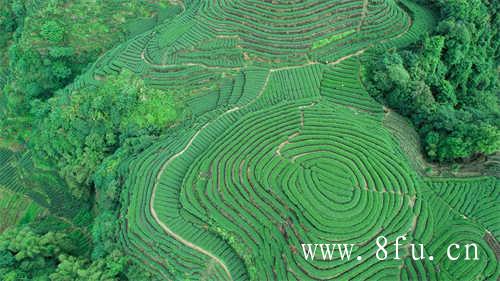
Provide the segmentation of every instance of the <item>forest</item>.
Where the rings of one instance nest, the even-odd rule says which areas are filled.
[[[384,50],[368,68],[367,83],[369,91],[372,95],[403,115],[409,117],[419,132],[426,156],[433,161],[448,163],[470,161],[498,151],[500,147],[500,121],[498,65],[500,58],[500,36],[498,26],[500,26],[500,4],[496,1],[483,1],[479,0],[467,1],[440,0],[435,1],[428,0],[426,4],[432,6],[439,16],[439,21],[434,32],[427,35],[419,41],[406,48],[395,50]]]
[[[89,5],[83,1],[52,1],[0,0],[0,147],[19,147],[30,152],[34,165],[55,171],[66,184],[62,186],[78,201],[82,212],[89,212],[95,217],[81,226],[82,230],[75,235],[74,226],[58,226],[65,217],[44,217],[42,225],[37,221],[13,227],[0,234],[0,280],[148,280],[148,274],[130,264],[129,259],[113,243],[116,239],[110,226],[115,217],[106,211],[106,207],[99,208],[98,197],[94,178],[104,159],[110,156],[129,139],[139,136],[143,138],[160,134],[163,128],[174,121],[180,111],[176,100],[160,95],[160,91],[147,88],[142,80],[127,71],[109,78],[101,84],[68,94],[64,90],[100,56],[139,31],[149,22],[158,20],[158,13],[168,8],[166,1],[153,4],[142,1],[121,1],[107,0]],[[90,236],[90,241],[82,246],[80,239],[86,235]],[[41,179],[39,185],[52,184],[49,180]],[[107,208],[118,208],[116,199]],[[38,184],[26,188],[37,189]]]

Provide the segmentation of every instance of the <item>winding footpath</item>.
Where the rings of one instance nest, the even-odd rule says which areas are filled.
[[[171,157],[165,162],[162,165],[156,177],[149,203],[149,209],[155,221],[164,231],[168,235],[172,237],[186,246],[211,258],[215,262],[221,266],[229,279],[229,280],[233,280],[232,276],[228,268],[221,259],[208,251],[200,247],[185,239],[167,226],[159,217],[155,209],[155,204],[156,194],[162,176],[168,166],[177,158],[183,155],[191,146],[194,141],[203,130],[218,119],[227,114],[239,110],[252,104],[260,98],[266,89],[272,73],[278,71],[279,71],[302,67],[317,63],[309,63],[299,66],[292,66],[270,69],[266,77],[266,79],[258,95],[251,101],[242,107],[237,106],[228,110],[213,120],[207,123],[194,134],[183,149]],[[364,49],[355,53],[345,56],[329,64],[332,65],[337,64],[351,57],[362,54],[365,50]]]
[[[156,177],[149,204],[149,209],[156,223],[164,230],[166,234],[171,236],[178,241],[192,249],[201,253],[209,257],[223,268],[229,280],[233,280],[230,272],[228,268],[222,260],[213,254],[183,238],[168,227],[159,217],[155,210],[155,203],[156,193],[162,176],[167,167],[177,158],[184,154],[190,147],[199,134],[212,123],[223,116],[230,113],[241,109],[243,107],[235,106],[222,114],[215,119],[207,123],[194,134],[183,149],[171,157],[162,165]],[[271,71],[269,71],[265,81],[258,95],[251,101],[243,106],[246,107],[258,100],[267,87],[271,75]]]
[[[199,129],[196,133],[190,140],[186,146],[180,151],[167,160],[162,166],[156,178],[151,197],[149,207],[151,213],[154,219],[166,233],[183,244],[209,257],[221,266],[227,275],[230,281],[232,278],[230,271],[221,259],[204,249],[186,240],[182,237],[173,231],[164,223],[159,219],[158,215],[155,210],[154,205],[155,200],[156,196],[156,192],[162,175],[169,164],[189,149],[193,142],[203,129],[207,127],[211,123],[206,123],[203,127]],[[234,108],[224,113],[226,114],[231,112],[240,108]]]
[[[184,148],[163,163],[156,177],[149,204],[149,209],[156,223],[163,229],[165,233],[188,247],[209,257],[216,263],[220,265],[226,274],[229,280],[233,280],[230,270],[220,258],[206,250],[188,241],[168,227],[159,217],[155,210],[155,205],[156,193],[162,176],[167,167],[177,158],[183,155],[191,146],[194,141],[202,131],[219,118],[225,115],[248,106],[258,100],[267,87],[270,77],[273,72],[286,70],[303,67],[308,65],[323,64],[319,62],[307,62],[309,63],[293,66],[288,66],[270,69],[260,92],[253,100],[241,107],[237,106],[228,110],[215,119],[207,123],[194,134]],[[373,46],[373,44],[367,47],[333,61],[325,64],[332,66],[332,65],[336,65],[352,57],[362,55],[365,51]],[[180,64],[183,66],[198,66],[210,69],[234,69],[238,70],[242,67],[235,68],[217,67],[210,67],[202,64],[191,63],[187,64]],[[147,59],[145,55],[145,49],[141,54],[141,59],[149,65],[160,67],[171,66],[173,65],[154,64]],[[395,38],[398,38],[406,34],[412,25],[411,19],[408,28]],[[379,42],[380,43],[391,39],[387,39]]]

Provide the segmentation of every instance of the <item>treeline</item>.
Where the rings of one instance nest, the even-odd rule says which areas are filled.
[[[0,278],[4,281],[33,280],[68,281],[68,280],[81,281],[122,280],[149,280],[150,276],[139,268],[130,264],[127,257],[117,250],[103,257],[93,260],[81,256],[75,250],[70,237],[64,232],[49,232],[41,234],[29,227],[11,228],[0,235]]]
[[[0,0],[0,131],[0,140],[22,143],[33,151],[38,163],[46,167],[54,165],[65,179],[70,181],[74,195],[80,198],[87,192],[92,173],[103,159],[119,147],[121,139],[136,134],[149,133],[167,125],[176,117],[176,103],[171,96],[146,87],[141,79],[130,74],[109,77],[100,84],[69,93],[64,90],[100,56],[125,39],[130,32],[137,32],[137,27],[130,26],[128,21],[141,25],[140,19],[151,17],[168,8],[168,0],[149,3],[141,0],[107,0],[91,3],[76,1]]]
[[[176,121],[182,109],[174,95],[147,87],[142,79],[127,71],[92,82],[92,86],[71,91],[67,87],[101,55],[126,39],[129,34],[134,34],[143,30],[142,20],[150,19],[161,11],[168,10],[168,0],[160,1],[126,0],[78,1],[0,0],[0,145],[14,142],[22,145],[33,157],[34,165],[40,169],[44,183],[53,183],[47,176],[48,171],[57,170],[73,197],[82,202],[82,211],[93,218],[85,221],[85,225],[69,216],[59,218],[69,225],[65,228],[45,224],[46,218],[39,218],[38,222],[14,226],[0,235],[0,280],[151,280],[151,276],[140,269],[121,250],[117,236],[120,187],[117,170],[118,164],[137,143],[145,143]],[[60,200],[60,193],[55,190],[53,199],[49,193],[47,200]],[[90,240],[84,249],[79,246],[82,240]],[[172,16],[180,10],[175,9],[162,16]],[[35,184],[25,189],[38,188]],[[30,194],[38,194],[35,189]]]
[[[500,35],[498,30],[500,26],[500,1],[474,0],[467,1],[455,0],[429,0],[424,3],[439,12],[439,21],[434,32],[410,47],[400,50],[390,50],[383,53],[367,67],[367,84],[369,92],[378,99],[383,101],[403,115],[411,119],[419,133],[427,156],[431,161],[446,162],[465,161],[496,152],[500,149],[499,70]]]
[[[157,13],[158,5],[150,5],[140,0],[125,1],[121,0],[107,0],[89,3],[85,1],[64,1],[60,0],[50,1],[28,0],[0,0],[0,74],[5,82],[0,84],[1,93],[0,100],[0,137],[25,142],[30,138],[33,117],[31,111],[34,101],[44,101],[53,96],[55,92],[68,85],[103,53],[126,39],[129,32],[127,22],[139,18],[152,16]]]
[[[129,21],[142,27],[141,19],[147,19],[160,13],[174,15],[163,10],[168,10],[168,0],[150,3],[140,0],[106,0],[90,4],[80,1],[0,0],[2,7],[0,17],[1,38],[0,43],[0,92],[0,139],[18,142],[32,149],[38,164],[56,167],[64,178],[69,181],[73,194],[79,198],[88,194],[91,175],[103,159],[119,147],[121,139],[135,134],[148,133],[168,125],[170,121],[176,118],[176,104],[171,96],[146,87],[141,79],[128,74],[110,77],[98,85],[68,93],[65,89],[101,55],[126,39],[128,33],[137,32],[137,27],[131,26]]]
[[[44,102],[37,103],[33,110],[34,122],[34,132],[28,143],[38,160],[45,160],[56,166],[63,177],[70,181],[73,194],[79,198],[87,198],[93,174],[105,158],[113,154],[123,143],[128,138],[145,135],[159,135],[163,129],[169,126],[177,119],[180,109],[179,102],[175,100],[172,94],[147,87],[142,79],[124,70],[121,74],[109,77],[97,86],[90,86],[70,93],[62,92]]]

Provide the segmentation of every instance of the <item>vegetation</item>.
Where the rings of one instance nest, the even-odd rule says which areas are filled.
[[[134,76],[131,72],[125,71],[118,75],[108,77],[106,81],[97,86],[90,86],[70,93],[62,92],[44,103],[37,103],[34,116],[37,121],[30,144],[37,155],[45,160],[52,160],[63,176],[73,181],[76,187],[89,184],[92,179],[92,175],[104,159],[112,154],[122,143],[128,137],[152,134],[157,134],[164,128],[177,119],[177,108],[173,96],[145,86],[143,80]],[[77,197],[87,196],[88,191],[77,189],[72,192]]]
[[[425,37],[409,48],[399,51],[387,51],[369,67],[368,81],[370,94],[384,101],[403,115],[410,117],[421,136],[426,154],[431,160],[445,162],[474,159],[481,155],[492,154],[500,149],[500,110],[498,96],[499,85],[498,74],[498,65],[500,46],[498,25],[500,21],[498,17],[500,6],[496,1],[478,1],[428,1],[440,11],[440,18],[435,32]]]
[[[348,30],[338,34],[332,35],[331,37],[323,39],[318,41],[313,44],[312,49],[314,49],[322,47],[327,45],[337,40],[340,40],[356,32],[356,30]]]
[[[108,78],[100,84],[67,92],[66,86],[76,84],[75,78],[87,69],[106,51],[138,32],[149,30],[148,26],[175,14],[177,10],[165,13],[168,8],[166,2],[148,3],[144,1],[103,1],[91,4],[80,1],[45,1],[1,0],[0,5],[0,207],[1,217],[0,234],[1,280],[118,280],[150,280],[149,275],[136,267],[116,246],[102,219],[107,214],[105,209],[94,212],[90,209],[94,199],[89,196],[92,191],[91,177],[104,157],[112,154],[122,140],[134,135],[158,134],[178,117],[177,101],[171,96],[145,86],[143,80],[129,72]],[[61,138],[61,130],[67,130],[76,137]],[[108,140],[101,143],[99,133],[108,134]],[[69,157],[76,157],[77,153],[81,163],[71,162]],[[90,95],[96,98],[93,103],[83,95]],[[79,115],[73,116],[72,110],[81,110]],[[46,140],[51,140],[51,144],[43,145]],[[94,224],[94,216],[99,216]]]
[[[150,1],[143,0],[63,1],[0,0],[0,138],[0,280],[152,280],[420,280],[498,280],[500,273],[497,254],[499,193],[498,158],[487,159],[488,168],[462,172],[459,162],[499,151],[498,59],[498,4],[492,2],[440,0],[425,2],[381,0],[227,1]],[[378,234],[393,240],[399,235],[406,235],[408,243],[423,243],[435,259],[413,260],[408,251],[400,252],[402,259],[381,261],[374,256]],[[301,257],[301,242],[353,243],[362,260],[311,261]],[[477,243],[481,260],[449,262],[445,247],[451,243]],[[439,166],[422,160],[417,142],[398,142],[415,138],[417,129],[429,159],[455,164],[444,178]],[[411,119],[413,126],[394,111],[389,112],[380,101]]]
[[[0,277],[4,280],[8,281],[23,280],[49,280],[53,281],[80,280],[116,280],[125,273],[126,260],[119,252],[115,252],[104,258],[91,262],[83,258],[75,257],[70,254],[74,251],[73,244],[65,233],[57,232],[50,232],[43,234],[36,233],[31,229],[27,227],[9,229],[0,235],[0,255],[2,258],[0,265]]]
[[[47,211],[39,205],[34,202],[28,198],[21,195],[4,189],[0,189],[0,216],[2,217],[2,221],[0,223],[0,233],[12,226],[21,225],[29,223],[35,221],[41,217],[46,215]]]
[[[130,1],[118,1],[108,0],[90,5],[83,1],[60,1],[2,0],[0,22],[1,31],[0,51],[3,55],[0,76],[6,71],[6,84],[2,86],[2,106],[0,111],[1,137],[26,141],[29,137],[32,118],[30,111],[33,101],[40,100],[44,101],[73,81],[76,76],[81,73],[102,54],[127,37],[126,21],[151,15],[159,9],[140,0]]]

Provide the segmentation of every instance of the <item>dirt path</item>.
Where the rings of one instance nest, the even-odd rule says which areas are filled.
[[[359,25],[358,24],[357,31],[360,32],[365,19],[368,13],[368,0],[364,0],[363,3],[362,14]]]
[[[331,65],[335,65],[340,63],[350,58],[361,55],[362,54],[368,49],[372,46],[369,46],[349,55],[347,55],[336,60],[336,61],[327,64]]]
[[[150,211],[154,219],[161,227],[166,233],[183,244],[209,257],[214,261],[220,265],[226,273],[229,279],[229,280],[233,280],[231,274],[229,270],[222,260],[217,257],[211,253],[200,247],[186,240],[179,235],[173,231],[164,223],[160,220],[155,210],[154,205],[155,200],[156,196],[156,192],[162,175],[169,164],[189,149],[193,142],[203,129],[207,127],[211,123],[207,123],[201,128],[195,134],[184,148],[176,154],[170,158],[162,165],[160,170],[156,178],[155,183],[153,187],[152,195],[150,201]],[[234,108],[224,113],[226,114],[233,111],[239,108]]]
[[[166,233],[183,244],[209,257],[214,261],[220,265],[228,276],[229,280],[233,280],[230,271],[221,259],[204,249],[198,246],[183,238],[179,235],[170,229],[165,223],[161,221],[158,215],[155,210],[154,201],[155,203],[156,194],[161,177],[168,166],[177,158],[187,151],[190,147],[194,141],[202,131],[212,123],[223,116],[230,113],[241,109],[242,107],[237,106],[228,110],[215,119],[207,123],[196,132],[191,138],[184,148],[180,151],[168,159],[161,167],[156,177],[151,196],[149,204],[149,208],[152,215],[154,219]],[[266,77],[266,79],[258,95],[251,101],[244,106],[245,107],[255,102],[264,92],[267,87],[271,74],[271,71],[269,71]]]
[[[213,254],[206,250],[192,243],[173,231],[163,222],[161,220],[155,210],[155,205],[156,193],[162,176],[168,166],[177,158],[184,154],[191,146],[200,133],[213,122],[222,116],[241,109],[241,107],[237,106],[226,111],[214,120],[207,123],[196,132],[191,138],[184,148],[171,157],[165,162],[162,165],[156,177],[149,204],[149,208],[152,215],[157,224],[164,230],[167,235],[171,236],[178,241],[192,249],[201,253],[209,257],[223,268],[229,280],[233,280],[229,270],[223,261]],[[258,95],[251,101],[244,106],[245,107],[253,103],[261,97],[267,87],[272,72],[300,67],[312,64],[314,63],[307,63],[307,64],[299,66],[286,67],[274,69],[270,69],[266,77],[266,79]],[[357,53],[349,55],[338,60],[333,63],[338,63],[355,55],[360,54],[358,51]]]
[[[215,70],[230,70],[239,71],[246,66],[232,67],[209,66],[201,63],[192,63],[170,64],[156,64],[152,62],[145,57],[145,49],[141,53],[141,59],[147,64],[151,66],[158,67],[170,67],[179,66],[183,67],[196,66],[204,68],[210,70],[210,69]],[[307,66],[319,64],[325,64],[321,62],[314,62],[310,61],[306,63],[298,65],[287,66],[275,68],[270,68],[270,71],[273,72],[301,68]],[[351,58],[351,57],[360,55],[372,46],[370,46],[362,49],[354,53],[344,56],[333,62],[326,64],[330,65],[334,65],[340,63],[345,60]]]
[[[225,112],[216,119],[207,123],[197,131],[183,149],[167,160],[161,167],[156,177],[151,196],[149,209],[154,219],[163,230],[169,235],[183,244],[211,258],[213,262],[219,264],[225,272],[229,280],[233,280],[229,270],[223,261],[213,254],[206,250],[196,245],[185,239],[170,229],[165,223],[161,221],[157,213],[156,213],[154,204],[159,183],[162,176],[167,167],[177,158],[187,151],[201,132],[213,122],[222,116],[241,109],[242,108],[237,106]],[[319,62],[308,62],[308,63],[296,66],[289,66],[271,69],[270,69],[260,92],[255,98],[244,106],[245,107],[255,102],[264,92],[267,87],[270,77],[273,72],[303,67],[315,64],[323,64]],[[327,64],[330,65],[336,65],[352,57],[361,55],[373,45],[371,45],[358,51],[340,58],[335,61]],[[231,68],[219,67],[211,67],[201,64],[189,63],[191,64],[182,64],[180,65],[199,66],[206,68],[219,69],[229,69]],[[146,63],[151,64],[145,57],[144,49],[140,56]],[[364,0],[364,5],[363,10],[367,9],[368,0]],[[405,35],[408,29],[401,34],[399,36]],[[152,65],[157,66],[174,66],[172,65]],[[279,155],[279,147],[277,152]]]

